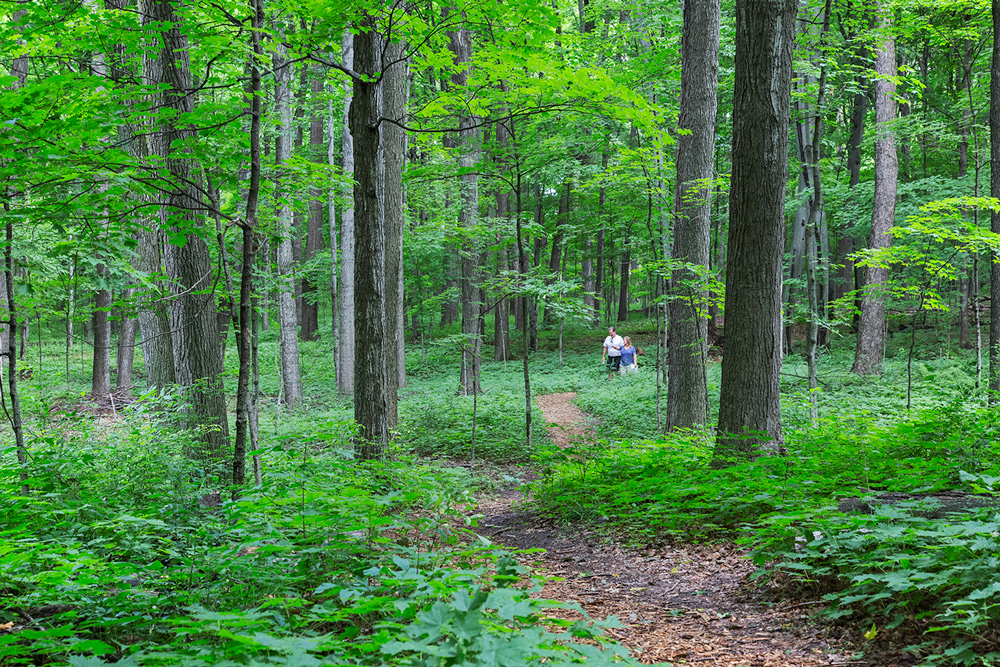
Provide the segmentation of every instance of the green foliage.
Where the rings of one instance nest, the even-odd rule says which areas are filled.
[[[992,493],[1000,472],[997,462],[999,431],[994,410],[969,399],[975,372],[965,359],[933,358],[924,347],[918,369],[919,410],[902,412],[901,362],[889,361],[885,377],[864,378],[827,371],[820,404],[826,416],[811,428],[795,364],[787,365],[783,397],[787,455],[763,457],[720,469],[712,468],[713,438],[704,432],[674,433],[666,437],[655,435],[655,391],[648,377],[582,383],[577,402],[598,417],[596,438],[562,449],[542,448],[536,457],[544,472],[533,493],[541,510],[563,522],[595,521],[638,542],[735,538],[752,547],[755,560],[793,595],[796,590],[826,595],[832,618],[848,617],[864,630],[875,624],[876,631],[895,628],[931,633],[926,643],[910,647],[930,664],[980,664],[985,650],[975,641],[1000,615],[994,580],[1000,516],[994,509],[935,519],[914,515],[918,503],[905,503],[867,515],[843,515],[837,511],[836,500],[886,492],[928,493],[958,490]],[[836,350],[823,363],[847,366]],[[867,409],[844,409],[848,400]]]
[[[401,442],[417,454],[441,456],[452,458],[468,458],[471,454],[473,396],[457,396],[459,370],[453,357],[434,366],[437,374],[428,379],[411,380],[409,385],[410,399],[400,404]],[[484,393],[477,397],[476,438],[476,458],[505,463],[524,463],[530,459],[532,452],[526,448],[524,423],[525,413],[523,378],[519,364],[509,364],[506,370],[498,364],[485,364],[482,380]],[[535,406],[532,437],[536,443],[547,441],[547,435]],[[449,347],[453,353],[461,347],[456,344]]]
[[[916,651],[935,648],[923,664],[982,664],[1000,658],[1000,653],[974,650],[977,638],[1000,618],[995,571],[999,564],[996,554],[1000,517],[995,509],[951,513],[933,520],[920,513],[940,507],[933,501],[911,501],[880,507],[869,515],[842,515],[833,507],[815,507],[801,512],[769,516],[756,531],[766,539],[752,554],[758,564],[772,563],[758,574],[780,572],[799,585],[820,584],[831,606],[823,613],[833,619],[849,616],[859,617],[861,623],[891,629],[907,624],[939,638],[911,648]],[[961,473],[962,480],[974,490],[991,492],[999,477]]]
[[[183,456],[184,436],[164,440],[157,420],[170,398],[140,404],[120,416],[115,428],[101,428],[88,416],[70,413],[49,435],[33,443],[29,496],[10,496],[0,530],[0,585],[6,601],[0,622],[12,624],[0,637],[3,664],[136,665],[319,665],[573,664],[585,658],[595,664],[634,664],[619,646],[605,647],[600,625],[589,621],[570,623],[551,618],[548,610],[565,606],[531,597],[538,589],[513,555],[474,535],[474,520],[461,512],[469,494],[460,478],[448,470],[411,461],[361,464],[346,457],[333,425],[274,440],[260,451],[267,465],[264,484],[229,500]],[[8,490],[19,487],[18,469],[6,449],[0,481]]]

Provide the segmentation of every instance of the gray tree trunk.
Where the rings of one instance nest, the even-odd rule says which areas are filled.
[[[991,175],[990,196],[996,198],[1000,198],[1000,0],[992,0],[993,38],[993,53],[991,62],[990,105],[989,118],[991,145],[990,153]],[[991,301],[994,305],[990,311],[988,388],[990,392],[990,403],[995,406],[1000,398],[1000,307],[995,307],[1000,301],[1000,253],[992,253],[990,277]],[[991,215],[991,232],[1000,234],[1000,213],[993,211]]]
[[[688,131],[677,136],[677,175],[676,180],[673,258],[702,268],[707,274],[710,264],[711,200],[712,188],[708,183],[713,175],[721,7],[719,0],[687,0],[684,5],[682,48],[682,70],[679,127]],[[674,274],[669,319],[669,364],[666,430],[705,426],[708,416],[706,368],[707,358],[707,292],[697,271],[682,270]]]
[[[219,464],[229,457],[227,410],[221,376],[223,371],[212,286],[213,273],[208,245],[199,235],[187,233],[184,245],[168,244],[164,257],[165,272],[171,279],[170,325],[173,336],[174,369],[176,380],[185,390],[190,410],[183,420],[188,427],[196,430],[198,443],[193,455]],[[200,192],[190,185],[195,177],[191,157],[172,148],[178,142],[189,140],[195,136],[194,128],[181,124],[194,109],[188,39],[183,30],[184,22],[175,12],[171,0],[156,0],[150,4],[154,20],[170,28],[162,32],[161,71],[165,105],[178,115],[161,122],[167,167],[174,183],[167,202],[167,223],[177,231],[199,226],[204,209]]]
[[[109,396],[111,392],[111,330],[109,312],[112,300],[110,291],[106,289],[97,289],[94,294],[94,307],[91,320],[94,333],[94,352],[92,362],[92,385],[91,396],[93,400],[98,401]],[[107,78],[108,70],[105,53],[97,51],[92,58],[91,67],[92,73],[103,80]],[[102,263],[98,263],[96,269],[97,279],[106,281],[108,274],[107,267]],[[90,11],[97,11],[101,7],[93,0],[85,1]],[[100,192],[106,192],[106,184],[102,183],[98,186]],[[102,216],[106,217],[106,210]]]
[[[291,233],[293,289],[297,329],[301,326],[304,318],[304,295],[305,284],[301,274],[301,268],[304,263],[303,231],[307,229],[308,221],[301,206],[294,206],[292,216]],[[304,141],[303,120],[305,116],[305,91],[308,85],[308,66],[304,62],[297,67],[298,83],[290,83],[294,100],[292,128],[293,136],[292,153],[301,157]],[[292,82],[295,80],[296,67],[292,65]]]
[[[121,317],[121,323],[118,342],[116,361],[117,374],[116,381],[116,391],[129,395],[133,384],[132,379],[135,351],[135,341],[138,328],[138,320],[130,315],[123,313]],[[128,288],[124,293],[122,298],[126,304],[131,303],[135,292],[135,288]]]
[[[172,337],[167,309],[167,292],[165,288],[155,287],[140,303],[138,318],[148,388],[162,388],[175,383]],[[149,220],[149,226],[140,228],[137,233],[138,251],[135,268],[148,279],[155,279],[164,275],[163,254],[165,239],[162,229],[166,225],[165,209],[161,208],[157,219]],[[131,155],[139,159],[144,159],[151,154],[165,155],[164,139],[151,125],[135,129],[133,140],[129,142]],[[144,51],[142,59],[142,81],[145,86],[157,86],[163,77],[161,59],[154,47]],[[152,0],[140,0],[138,5],[145,39],[152,47],[159,39],[151,9]],[[162,94],[156,92],[148,101],[157,109],[162,103]]]
[[[869,84],[867,76],[864,74],[868,58],[868,49],[862,46],[853,60],[859,71],[857,82],[858,92],[854,95],[851,111],[851,135],[848,145],[849,197],[852,203],[857,201],[857,187],[860,182],[861,155],[863,142],[865,122],[867,117]],[[842,237],[838,245],[838,253],[843,263],[841,274],[841,288],[844,292],[861,289],[863,285],[861,272],[848,257],[855,249],[854,239],[848,235],[853,224],[849,223],[842,226]],[[860,294],[854,298],[856,310],[860,310],[861,304]],[[854,327],[856,328],[859,315],[854,315]]]
[[[280,354],[283,401],[288,407],[293,407],[302,396],[298,343],[298,322],[293,274],[293,257],[292,238],[294,231],[292,227],[293,213],[291,204],[287,202],[280,205],[278,216],[278,230],[282,238],[277,249],[277,275],[280,334]],[[292,132],[291,84],[293,76],[293,69],[287,57],[287,48],[281,43],[273,55],[275,86],[275,111],[279,124],[276,133],[276,166],[275,199],[291,196],[285,183],[286,176],[282,172],[283,164],[291,158]]]
[[[365,79],[354,79],[349,116],[350,130],[354,140],[355,185],[354,190],[355,228],[355,328],[357,340],[364,343],[364,352],[353,361],[357,375],[354,406],[356,421],[359,427],[356,446],[356,457],[365,460],[382,458],[390,438],[388,385],[383,346],[385,342],[386,319],[385,296],[385,247],[384,206],[378,186],[383,177],[384,161],[380,153],[382,125],[377,122],[381,115],[380,87],[373,80],[380,60],[381,40],[375,32],[374,19],[368,18],[364,27],[354,38],[354,70]]]
[[[895,142],[891,125],[896,116],[895,85],[896,66],[895,59],[895,44],[892,37],[887,37],[876,51],[875,111],[876,117],[875,169],[874,198],[869,248],[875,250],[889,247],[891,240],[889,233],[894,221],[898,171]],[[858,328],[856,351],[852,371],[858,375],[876,374],[882,371],[884,309],[886,300],[882,291],[889,272],[882,267],[864,267],[864,294]],[[880,3],[879,10],[880,35],[888,35],[892,29],[892,8]]]
[[[322,250],[323,190],[317,187],[311,190],[310,195],[305,247],[303,257],[303,263],[308,262]],[[310,117],[309,134],[311,154],[311,159],[318,162],[323,161],[324,135],[324,120],[317,105],[319,95],[323,92],[323,78],[321,74],[314,72],[311,78],[311,87],[313,111]],[[301,335],[302,340],[307,341],[315,340],[318,336],[318,285],[304,276],[302,284],[303,297],[302,302]]]
[[[92,366],[92,383],[91,396],[95,401],[108,397],[111,392],[111,375],[110,371],[111,343],[111,334],[110,321],[108,315],[112,300],[110,291],[106,289],[99,289],[94,292],[94,307],[92,315],[92,324],[94,331],[94,352]],[[97,265],[97,278],[106,279],[108,274],[107,267],[103,263]]]
[[[19,477],[21,484],[21,495],[28,495],[29,489],[28,453],[24,439],[18,391],[14,339],[13,333],[17,320],[15,296],[13,285],[14,268],[13,255],[13,220],[10,215],[10,202],[5,199],[3,207],[6,214],[5,234],[6,246],[3,253],[4,258],[3,277],[3,294],[0,300],[0,311],[4,316],[4,324],[0,338],[7,353],[7,368],[8,398],[10,402],[11,422],[15,440],[16,457],[21,470]],[[9,87],[15,91],[26,85],[29,63],[29,56],[23,53],[20,57],[13,59],[10,72],[14,78]],[[25,10],[18,10],[13,13],[12,22],[16,25],[24,15]]]
[[[726,347],[723,361],[717,445],[715,455],[716,465],[725,465],[732,456],[753,456],[764,451],[780,451],[783,447],[780,406],[782,264],[785,234],[784,202],[787,173],[788,131],[796,0],[737,0],[733,145],[726,292]]]
[[[339,363],[338,386],[340,392],[346,394],[354,394],[355,386],[355,220],[353,201],[353,186],[346,186],[350,189],[344,193],[346,201],[341,217],[341,231],[340,242],[341,261],[340,268]],[[342,171],[345,178],[353,179],[355,171],[354,142],[351,129],[349,125],[349,112],[352,101],[351,84],[345,84],[345,93],[342,144]],[[350,32],[345,30],[342,42],[342,63],[348,67],[353,67],[354,57],[354,37]]]
[[[332,176],[327,195],[327,210],[331,253],[330,274],[331,318],[331,334],[333,342],[333,359],[335,367],[335,376],[339,387],[341,370],[340,357],[339,293],[338,280],[338,250],[336,206],[336,181]],[[336,167],[336,146],[335,117],[333,111],[332,98],[328,105],[327,115],[328,131],[327,160],[332,174]]]
[[[402,178],[407,134],[401,126],[406,120],[408,65],[405,59],[406,45],[393,41],[386,46],[382,67],[384,74],[382,85],[383,91],[383,131],[385,170],[384,204],[385,246],[385,289],[386,337],[383,356],[386,366],[389,429],[395,430],[398,425],[398,392],[400,385],[400,367],[401,341],[404,331],[399,313],[403,298],[398,277],[402,266],[402,242],[404,219],[404,206]]]
[[[261,179],[261,71],[265,67],[261,33],[264,20],[263,0],[253,0],[250,43],[252,52],[248,62],[250,73],[250,84],[246,101],[250,118],[249,134],[250,140],[248,186],[246,193],[246,213],[242,228],[241,282],[238,309],[235,325],[239,364],[236,411],[236,436],[234,449],[233,482],[237,487],[245,483],[245,459],[248,442],[252,451],[256,449],[255,396],[251,394],[256,348],[254,302],[254,269],[256,253],[259,198]],[[253,457],[255,482],[260,486],[261,480],[260,456]]]
[[[477,394],[481,392],[479,373],[482,341],[479,328],[480,300],[479,250],[475,232],[479,224],[478,213],[479,200],[478,177],[475,173],[463,173],[461,180],[461,205],[459,215],[459,224],[465,232],[461,253],[461,283],[463,344],[459,388],[460,395]],[[463,115],[460,120],[459,144],[460,166],[465,172],[470,172],[480,159],[480,141],[479,118],[473,115]],[[472,59],[472,32],[464,27],[457,31],[449,31],[450,47],[456,63],[460,65],[468,62]],[[462,89],[467,83],[468,73],[463,69],[452,76],[452,84]]]

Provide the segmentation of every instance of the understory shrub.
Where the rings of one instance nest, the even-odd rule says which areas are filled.
[[[816,427],[786,431],[786,455],[764,456],[719,469],[712,467],[713,439],[705,432],[674,433],[657,439],[634,440],[596,437],[561,450],[546,447],[537,455],[543,474],[533,494],[542,511],[564,522],[596,519],[642,543],[670,539],[736,538],[753,548],[754,558],[762,567],[829,599],[831,617],[849,617],[864,625],[929,633],[910,648],[928,664],[989,664],[982,661],[1000,660],[980,639],[1000,623],[1000,585],[995,581],[1000,547],[1000,515],[995,508],[941,518],[923,518],[913,503],[881,508],[873,515],[844,515],[837,510],[837,499],[865,497],[887,491],[921,495],[952,491],[972,491],[990,494],[998,484],[998,426],[992,409],[942,396],[931,406],[890,423],[880,414],[858,410],[822,420]]]
[[[80,417],[46,440],[31,443],[30,494],[20,495],[20,471],[10,447],[3,451],[0,484],[6,491],[5,513],[0,522],[0,662],[6,665],[373,665],[493,665],[638,664],[601,636],[603,623],[559,620],[569,606],[535,599],[539,586],[517,560],[523,555],[499,549],[474,533],[475,518],[466,516],[467,490],[456,473],[409,459],[376,463],[355,462],[333,427],[265,443],[259,452],[266,464],[262,485],[233,496],[221,483],[184,457],[185,435],[165,441],[154,437],[156,426],[146,415],[124,415],[114,428],[100,428]]]

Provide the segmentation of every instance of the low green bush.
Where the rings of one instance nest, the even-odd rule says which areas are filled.
[[[551,616],[566,605],[534,599],[539,587],[511,554],[474,535],[474,520],[462,511],[469,501],[466,474],[409,459],[372,463],[354,462],[336,423],[318,424],[310,431],[267,441],[260,450],[266,470],[260,487],[246,489],[236,498],[183,455],[185,433],[157,439],[156,411],[135,410],[122,416],[113,428],[101,427],[89,417],[75,416],[43,440],[33,442],[27,496],[19,494],[21,472],[9,447],[3,452],[0,485],[8,491],[0,523],[0,626],[0,662],[6,665],[335,665],[499,665],[638,664],[601,636],[603,624],[586,621],[568,623]]]

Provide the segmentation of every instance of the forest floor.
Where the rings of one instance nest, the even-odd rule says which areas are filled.
[[[545,549],[534,556],[537,572],[557,578],[545,584],[539,598],[577,602],[594,619],[616,616],[622,626],[607,631],[644,663],[664,662],[712,667],[746,667],[896,664],[862,658],[840,633],[842,628],[814,623],[808,617],[817,609],[813,603],[767,603],[767,592],[748,581],[755,567],[736,544],[674,544],[634,549],[623,543],[628,538],[578,526],[561,527],[533,512],[519,485],[509,483],[498,492],[480,499],[481,530],[497,543],[516,549]],[[594,436],[587,415],[572,404],[575,392],[537,396],[552,441],[563,448],[574,439]]]

